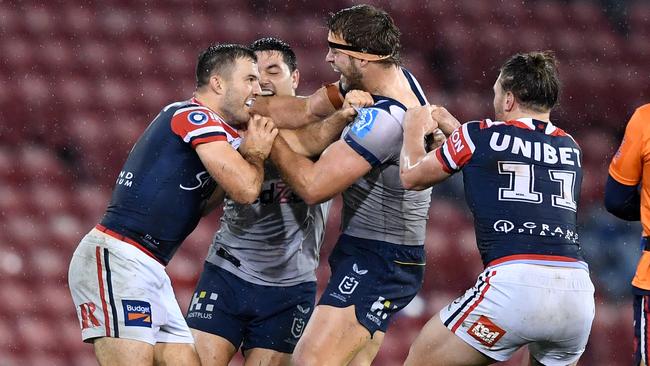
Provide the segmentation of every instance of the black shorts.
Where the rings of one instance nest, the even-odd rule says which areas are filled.
[[[386,332],[392,315],[406,306],[415,296],[421,287],[424,276],[425,254],[423,246],[408,246],[342,235],[329,258],[332,273],[327,287],[318,304],[344,308],[354,304],[358,322],[366,328],[372,336],[376,330]]]
[[[293,286],[282,287],[257,285],[244,280],[210,263],[206,262],[188,310],[186,318],[189,327],[225,338],[237,348],[242,347],[242,351],[254,348],[263,348],[285,353],[292,353],[313,311],[316,291],[316,282],[308,282]]]

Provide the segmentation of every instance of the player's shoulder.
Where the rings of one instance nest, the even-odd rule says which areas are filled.
[[[637,113],[640,113],[644,115],[649,118],[650,118],[650,103],[643,105],[638,107],[636,110]]]

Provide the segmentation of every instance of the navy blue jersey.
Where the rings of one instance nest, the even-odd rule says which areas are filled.
[[[214,112],[193,99],[187,101],[174,103],[167,106],[157,115],[133,147],[124,165],[117,178],[111,201],[101,222],[102,225],[136,242],[163,264],[167,264],[184,239],[194,230],[201,216],[201,206],[214,190],[216,184],[206,170],[194,148],[203,142],[224,141],[230,143],[236,148],[240,140],[236,131],[229,126]]]
[[[467,202],[474,216],[477,244],[485,266],[513,260],[567,266],[585,266],[578,240],[576,210],[582,181],[581,150],[572,137],[551,123],[525,118],[504,122],[483,121],[466,123],[454,131],[443,145],[435,152],[445,171],[451,174],[462,169]]]

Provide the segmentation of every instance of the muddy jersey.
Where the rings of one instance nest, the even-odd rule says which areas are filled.
[[[343,192],[342,233],[355,237],[403,245],[424,245],[425,229],[430,204],[431,188],[421,191],[405,190],[401,183],[399,169],[399,163],[403,137],[402,121],[407,108],[398,101],[387,97],[374,95],[375,104],[369,107],[362,108],[352,124],[344,130],[342,137],[347,144],[370,163],[372,169]],[[416,80],[407,70],[403,69],[404,74],[422,105],[427,103],[425,96]]]
[[[164,264],[168,263],[184,239],[194,230],[200,219],[203,202],[208,199],[216,186],[194,149],[200,144],[217,141],[229,142],[236,149],[241,141],[239,135],[215,113],[194,99],[168,105],[157,115],[133,147],[116,180],[111,201],[101,222],[103,226],[136,242],[140,248]]]
[[[292,286],[297,284],[316,280],[315,271],[318,265],[320,247],[323,241],[326,221],[331,201],[315,205],[307,205],[287,184],[282,181],[278,171],[268,159],[265,163],[265,178],[260,195],[252,205],[242,205],[226,198],[224,204],[224,213],[220,220],[221,224],[208,253],[207,261],[220,267],[251,283],[270,286]]]
[[[573,267],[586,267],[579,244],[577,225],[577,208],[582,179],[581,150],[572,137],[551,123],[527,118],[503,122],[489,121],[469,122],[456,129],[436,152],[436,156],[445,171],[452,174],[462,169],[466,198],[470,209],[473,213],[478,247],[485,265],[493,265],[507,261],[516,260],[531,263]]]

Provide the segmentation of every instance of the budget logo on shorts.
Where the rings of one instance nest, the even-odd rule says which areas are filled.
[[[152,317],[151,306],[149,302],[142,301],[136,300],[122,300],[123,310],[124,310],[125,326],[131,326],[146,327],[151,328],[152,324]]]
[[[356,278],[349,276],[345,276],[338,286],[339,291],[343,294],[349,294],[353,293],[357,286],[358,286],[359,282]]]
[[[486,317],[482,315],[473,325],[469,327],[468,333],[482,344],[488,347],[490,347],[497,343],[500,338],[507,332],[496,325]]]
[[[206,123],[207,123],[208,119],[209,119],[207,114],[203,112],[198,111],[194,111],[194,112],[189,113],[187,117],[189,122],[195,125],[202,125]]]

